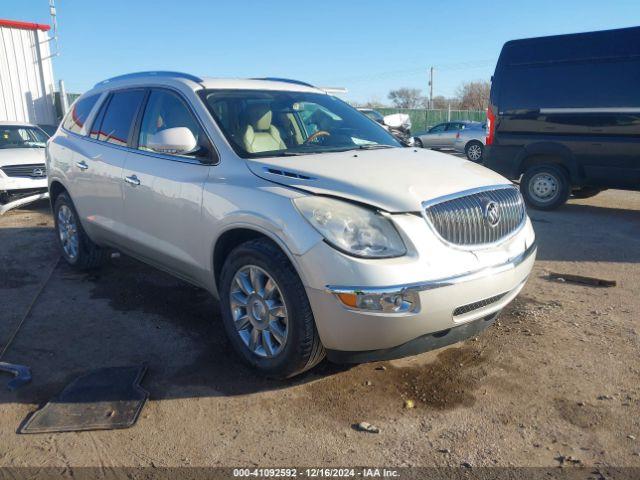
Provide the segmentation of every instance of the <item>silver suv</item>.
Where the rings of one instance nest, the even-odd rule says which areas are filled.
[[[437,348],[477,334],[493,322],[500,310],[518,294],[531,270],[536,252],[535,237],[518,190],[501,176],[468,161],[421,149],[404,148],[380,125],[328,93],[297,81],[259,79],[241,80],[211,79],[170,72],[150,72],[122,76],[101,82],[78,99],[47,147],[50,195],[63,256],[70,265],[80,268],[95,268],[103,262],[109,249],[117,249],[207,290],[220,299],[223,327],[240,357],[269,376],[289,377],[311,368],[326,356],[341,363],[395,358]]]

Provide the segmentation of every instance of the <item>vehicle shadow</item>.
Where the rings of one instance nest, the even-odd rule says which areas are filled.
[[[29,256],[11,261],[11,271],[0,268],[0,301],[7,306],[0,324],[0,349],[4,346],[53,267],[53,272],[3,360],[29,366],[33,375],[32,383],[10,393],[0,384],[0,402],[39,404],[47,401],[73,379],[95,368],[144,364],[148,368],[142,385],[150,394],[151,399],[192,397],[231,396],[292,387],[330,376],[349,368],[325,362],[309,372],[289,380],[275,380],[260,376],[238,359],[226,338],[219,313],[219,305],[209,293],[125,256],[115,259],[98,271],[90,273],[76,273],[62,259],[54,265],[57,256],[54,233],[51,228],[0,228],[0,241],[6,246],[32,239],[31,251],[41,243],[47,246],[36,256]],[[0,383],[10,380],[11,376],[1,374]]]
[[[577,262],[589,261],[594,262],[621,262],[636,263],[640,262],[640,210],[590,205],[570,202],[557,210],[549,212],[529,210],[529,215],[533,223],[539,245],[537,260]]]

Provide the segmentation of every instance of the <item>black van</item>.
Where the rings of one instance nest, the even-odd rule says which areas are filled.
[[[512,179],[520,179],[521,192],[528,204],[535,208],[549,210],[561,206],[571,194],[580,198],[590,197],[607,188],[640,190],[640,27],[509,41],[503,47],[493,76],[488,113],[488,131],[484,165]]]

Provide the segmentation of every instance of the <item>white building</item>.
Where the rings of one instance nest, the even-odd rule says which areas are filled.
[[[0,120],[19,121],[45,125],[57,125],[57,118],[54,100],[54,82],[50,50],[49,25],[0,19]]]

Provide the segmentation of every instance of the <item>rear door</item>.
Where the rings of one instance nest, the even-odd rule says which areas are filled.
[[[450,122],[446,124],[446,128],[445,131],[442,135],[441,139],[442,143],[441,146],[451,148],[453,147],[455,142],[457,133],[461,130],[462,124],[458,122]]]
[[[198,253],[202,251],[201,214],[203,187],[214,159],[214,150],[201,125],[183,97],[172,90],[157,88],[150,91],[146,104],[139,117],[134,140],[136,151],[128,156],[124,168],[124,217],[128,233],[125,247],[135,255],[187,278],[195,279],[199,276],[197,272],[207,268],[198,261]],[[170,152],[165,149],[158,151],[158,147],[152,147],[151,138],[162,130],[181,127],[189,129],[196,139],[198,148],[189,152]]]
[[[74,203],[83,221],[83,225],[93,239],[98,242],[117,243],[125,234],[122,221],[122,169],[128,153],[127,147],[133,124],[145,94],[144,89],[121,90],[110,94],[103,100],[87,135],[75,143],[72,195]]]

